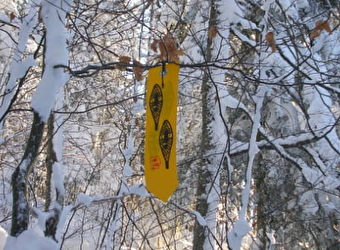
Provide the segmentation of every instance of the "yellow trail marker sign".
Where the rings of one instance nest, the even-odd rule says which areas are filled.
[[[171,63],[150,69],[148,73],[146,97],[146,111],[145,156],[144,154],[146,188],[157,197],[163,201],[166,202],[175,190],[178,184],[177,176],[176,155],[176,134],[177,112],[178,84],[179,66]]]

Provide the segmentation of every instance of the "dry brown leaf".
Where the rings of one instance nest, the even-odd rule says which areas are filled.
[[[218,31],[216,26],[211,26],[209,29],[208,33],[208,37],[211,39],[215,37],[217,35]]]
[[[126,70],[128,64],[130,63],[131,59],[129,56],[120,56],[119,59],[119,64],[117,64],[116,68],[119,70]]]
[[[315,25],[315,29],[320,30],[320,31],[324,30],[330,34],[332,33],[332,31],[327,20],[325,21],[320,20],[318,21],[317,21]]]
[[[320,36],[321,32],[320,30],[314,29],[311,31],[309,38],[310,36],[310,40],[314,39],[319,36]]]
[[[167,58],[167,50],[164,43],[160,41],[158,45],[159,50],[160,54],[160,56],[159,56],[161,60],[166,60]]]
[[[330,35],[332,32],[332,31],[330,27],[328,22],[326,22],[328,21],[324,22],[323,27],[323,29],[329,33]]]
[[[162,38],[164,44],[169,51],[172,51],[177,49],[177,47],[175,39],[173,36],[167,34],[167,35],[164,36],[163,39]]]
[[[133,72],[137,81],[139,81],[143,80],[143,73],[144,71],[143,64],[136,60],[133,60],[134,67],[133,68]]]
[[[170,35],[166,35],[160,40],[156,39],[151,43],[150,48],[155,52],[159,51],[160,55],[159,56],[160,60],[166,60],[176,62],[180,61],[179,60],[179,56],[184,54],[182,50],[178,49],[176,41],[174,37]]]
[[[177,49],[177,55],[179,56],[184,55],[184,51],[181,49]]]
[[[313,39],[319,36],[320,36],[321,32],[324,30],[330,34],[332,33],[332,31],[327,20],[326,21],[320,20],[315,23],[315,27],[311,32],[309,37],[311,38],[309,39]]]
[[[275,32],[271,31],[269,32],[265,35],[265,39],[270,47],[271,47],[272,51],[275,52],[276,50],[276,44],[275,40],[274,33]]]
[[[218,99],[218,95],[215,95],[214,100],[216,105],[216,102],[217,104],[219,97]]]
[[[119,62],[128,64],[130,62],[131,58],[132,57],[126,56],[120,56],[119,58]]]
[[[167,59],[171,61],[174,61],[174,58],[176,61],[177,57],[176,55],[177,53],[177,45],[175,40],[172,36],[168,35],[165,35],[162,40],[163,40],[163,44],[165,48],[166,52],[166,54],[164,58],[162,59]]]
[[[16,14],[13,12],[12,11],[9,15],[10,21],[11,21],[16,18]]]
[[[161,40],[156,39],[150,44],[150,48],[155,52],[157,52],[160,41]]]

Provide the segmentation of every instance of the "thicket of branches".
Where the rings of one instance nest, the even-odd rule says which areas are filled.
[[[5,0],[0,18],[0,63],[1,89],[0,124],[1,128],[0,161],[1,179],[0,224],[9,234],[9,241],[33,230],[37,241],[48,238],[50,246],[59,249],[333,249],[339,249],[339,152],[339,41],[339,2],[329,0],[296,0],[146,1],[43,0],[20,3]],[[167,203],[161,202],[144,188],[144,164],[143,160],[145,121],[145,81],[149,69],[167,63],[180,64],[179,87],[177,160],[179,187]]]

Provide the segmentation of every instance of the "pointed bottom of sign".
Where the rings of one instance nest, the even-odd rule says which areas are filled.
[[[159,199],[164,202],[167,202],[177,188],[178,184],[177,182],[177,178],[176,177],[176,181],[172,183],[166,180],[165,180],[161,183],[155,186],[154,184],[155,184],[153,180],[152,183],[148,183],[147,179],[146,182],[146,186],[149,192]]]

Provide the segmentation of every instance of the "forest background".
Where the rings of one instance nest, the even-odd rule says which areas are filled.
[[[337,0],[130,0],[5,0],[0,3],[0,131],[0,243],[4,249],[73,249],[206,249],[291,249],[340,249],[339,119],[340,5]],[[168,202],[164,203],[148,192],[144,185],[145,85],[148,70],[169,62],[180,65],[177,123],[177,161],[179,186]]]

